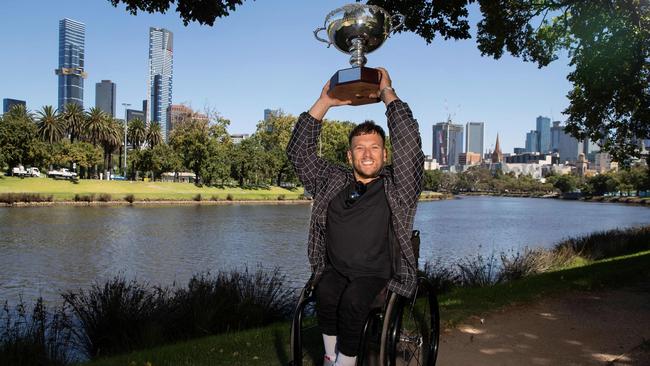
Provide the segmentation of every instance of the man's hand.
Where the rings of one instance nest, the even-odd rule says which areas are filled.
[[[376,68],[380,73],[379,95],[373,95],[373,97],[379,97],[385,104],[387,106],[393,101],[398,98],[395,92],[392,88],[392,82],[388,73],[387,70],[381,67]]]
[[[350,100],[342,100],[330,97],[327,92],[328,92],[330,84],[329,79],[322,90],[318,100],[314,104],[310,109],[308,113],[313,117],[318,120],[322,120],[329,109],[330,108],[335,106],[348,105],[353,102]]]

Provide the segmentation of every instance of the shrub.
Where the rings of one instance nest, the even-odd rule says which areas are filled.
[[[634,228],[623,230],[617,229],[601,232],[578,238],[571,238],[555,246],[554,252],[569,251],[590,260],[597,260],[622,255],[634,253],[641,251],[650,249],[650,226]]]
[[[435,263],[427,261],[424,266],[423,270],[420,274],[426,278],[432,285],[435,292],[439,294],[447,292],[459,284],[459,275],[453,268],[443,265],[441,260],[439,257]]]
[[[68,292],[62,294],[65,303],[69,305],[80,327],[79,334],[77,338],[78,346],[88,357],[105,356],[162,343],[161,331],[155,320],[156,313],[160,307],[158,292],[154,291],[145,284],[141,284],[134,281],[127,281],[121,277],[116,277],[106,282],[103,286],[94,283],[88,291]]]
[[[549,269],[551,263],[550,262],[547,250],[541,249],[532,250],[526,247],[523,252],[517,252],[509,256],[504,253],[501,253],[501,267],[498,276],[498,282],[509,281],[515,280],[535,274],[543,272]]]
[[[30,202],[53,202],[53,196],[49,195],[47,196],[35,193],[4,193],[0,195],[0,202],[11,205],[18,202],[32,203]]]
[[[280,194],[279,196],[278,194],[277,200],[282,201],[286,200],[286,195],[284,194]]]
[[[194,196],[193,199],[194,201],[198,201],[197,202],[202,200],[202,198],[201,194],[198,194]]]
[[[63,307],[51,313],[46,309],[42,298],[38,298],[30,315],[22,299],[12,310],[6,301],[0,315],[0,365],[39,365],[56,366],[69,364],[71,360],[73,330],[70,322]]]
[[[465,258],[456,264],[459,270],[459,281],[463,286],[474,287],[479,287],[488,286],[496,283],[500,280],[498,270],[497,261],[494,254],[486,257],[480,254],[473,258]]]
[[[235,200],[234,199],[233,195],[229,193],[226,198],[226,200],[231,201]]]
[[[93,193],[84,195],[80,194],[75,194],[74,199],[74,201],[79,202],[90,202],[88,203],[95,201],[95,194]]]
[[[129,194],[124,197],[124,200],[132,204],[135,200],[135,198],[133,194]]]
[[[103,193],[99,195],[98,201],[103,202],[110,202],[112,198],[111,194]]]
[[[219,201],[222,199],[217,195],[212,195],[211,198],[212,201]]]

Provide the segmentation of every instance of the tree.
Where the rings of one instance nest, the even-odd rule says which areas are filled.
[[[349,149],[349,143],[348,138],[350,133],[355,126],[354,123],[347,121],[336,121],[324,120],[323,122],[320,139],[320,153],[321,157],[335,164],[348,165],[347,152]]]
[[[207,121],[193,120],[187,120],[178,124],[171,133],[169,140],[169,144],[179,155],[181,159],[183,167],[192,171],[196,176],[196,183],[201,185],[201,174],[209,157],[209,127]]]
[[[152,148],[159,144],[163,142],[162,130],[159,122],[154,121],[149,124],[146,135],[146,141],[151,149]]]
[[[257,130],[251,139],[256,139],[266,153],[266,172],[272,180],[273,184],[280,186],[284,181],[295,180],[293,168],[289,161],[285,151],[289,141],[293,127],[297,121],[296,117],[282,113],[272,115],[268,120],[260,121],[257,126]],[[251,142],[245,146],[250,147]]]
[[[65,130],[64,122],[55,109],[52,106],[48,105],[43,107],[41,111],[38,112],[38,120],[37,124],[39,137],[44,141],[50,144],[58,141],[63,137]]]
[[[84,126],[84,112],[82,108],[78,104],[74,103],[67,103],[62,114],[62,117],[65,123],[66,128],[70,138],[70,142],[73,143],[80,138],[82,134]]]
[[[32,119],[31,115],[22,105],[21,108],[14,107],[0,119],[0,155],[4,163],[8,165],[9,170],[19,164],[41,166],[44,162],[38,160],[42,157],[43,143],[38,140],[38,130],[36,125]]]
[[[609,173],[603,174],[598,174],[594,176],[587,179],[586,184],[588,191],[590,195],[598,196],[602,196],[607,193],[612,192],[618,191],[619,184],[620,184],[614,175]]]
[[[499,59],[506,52],[544,67],[557,59],[559,53],[566,52],[574,69],[566,78],[574,85],[568,94],[570,104],[563,112],[568,115],[567,131],[580,140],[603,141],[603,149],[610,152],[617,161],[623,162],[629,157],[639,157],[641,153],[637,141],[650,138],[650,89],[647,84],[650,70],[650,2],[643,0],[615,0],[603,1],[581,0],[550,0],[528,1],[494,0],[451,0],[445,1],[423,0],[368,0],[367,3],[381,6],[391,13],[400,13],[406,16],[404,31],[414,32],[430,44],[438,35],[446,39],[471,39],[470,28],[467,18],[469,4],[478,3],[482,17],[477,26],[477,43],[481,54]],[[226,17],[239,6],[243,4],[243,0],[194,1],[190,0],[109,0],[115,6],[124,2],[128,11],[135,15],[139,11],[166,13],[172,3],[177,3],[176,9],[186,25],[193,21],[212,26],[217,18]],[[645,158],[650,166],[650,153]]]
[[[102,139],[106,132],[108,116],[100,109],[96,107],[92,107],[86,114],[85,121],[83,127],[83,135],[85,140],[90,142],[93,146],[97,146],[101,143]]]
[[[568,174],[558,176],[554,179],[552,183],[555,188],[559,190],[562,193],[574,192],[578,185],[577,179],[575,176]]]
[[[131,143],[134,149],[139,149],[145,140],[147,136],[147,130],[144,121],[138,118],[136,118],[128,122],[127,133],[128,139]]]
[[[424,190],[439,191],[442,179],[443,172],[439,170],[424,170],[423,185]]]
[[[122,123],[121,123],[115,119],[109,117],[104,121],[105,125],[103,129],[103,132],[100,138],[104,153],[104,169],[107,175],[112,172],[112,154],[121,146],[124,139],[124,129]]]
[[[259,183],[260,176],[262,175],[265,166],[268,167],[268,157],[259,139],[254,136],[244,140],[240,143],[233,146],[231,157],[231,175],[233,179],[237,180],[241,188],[247,183]]]

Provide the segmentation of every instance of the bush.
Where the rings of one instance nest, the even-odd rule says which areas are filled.
[[[119,277],[115,277],[101,286],[95,283],[88,291],[68,292],[62,294],[65,303],[69,305],[81,328],[77,340],[79,347],[88,357],[105,356],[163,343],[159,326],[155,320],[161,302],[157,292],[145,285]]]
[[[129,194],[124,197],[125,202],[126,200],[127,202],[132,204],[135,200],[135,198],[133,194]]]
[[[75,194],[74,199],[74,201],[79,202],[90,202],[88,203],[95,201],[95,194],[93,193],[84,195],[80,194]]]
[[[535,274],[543,272],[549,269],[551,264],[546,250],[542,249],[537,249],[533,250],[526,248],[521,252],[517,252],[509,256],[504,253],[501,253],[501,267],[499,273],[497,282],[512,281]]]
[[[226,200],[231,201],[235,200],[234,199],[233,195],[229,193],[226,198]]]
[[[46,196],[35,193],[2,193],[0,196],[0,203],[10,204],[11,205],[18,202],[23,202],[27,203],[36,202],[53,202],[53,196],[51,195]]]
[[[590,260],[596,260],[633,253],[650,249],[650,226],[634,228],[624,230],[618,229],[595,233],[590,235],[578,238],[572,238],[556,245],[553,251],[558,253],[567,251],[572,253],[576,256],[580,256]]]
[[[198,194],[194,196],[193,199],[195,201],[199,202],[203,199],[202,198],[201,194]]]
[[[112,198],[113,197],[109,194],[103,193],[99,195],[98,201],[103,202],[110,202]]]
[[[453,267],[449,267],[442,264],[439,257],[435,263],[427,261],[424,266],[423,270],[420,274],[428,280],[432,285],[435,292],[439,294],[447,292],[459,284],[459,276],[456,271],[454,271]]]
[[[279,196],[278,194],[277,200],[282,201],[286,200],[286,195],[284,194],[280,194]]]
[[[220,197],[216,195],[212,195],[211,198],[212,201],[220,201],[221,199]]]
[[[0,315],[0,364],[16,366],[26,365],[37,365],[56,366],[69,364],[71,360],[73,329],[63,307],[51,313],[46,309],[42,298],[37,298],[30,316],[22,299],[12,310],[6,301]]]
[[[480,253],[476,258],[465,258],[456,264],[459,270],[459,281],[463,286],[472,287],[479,287],[488,286],[499,282],[500,278],[498,270],[497,261],[494,254],[484,258]]]

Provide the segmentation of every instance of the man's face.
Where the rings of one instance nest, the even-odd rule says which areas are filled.
[[[383,167],[387,157],[387,153],[382,139],[380,135],[376,133],[371,133],[352,137],[350,149],[348,152],[348,159],[355,172],[357,179],[361,181],[375,178]]]

